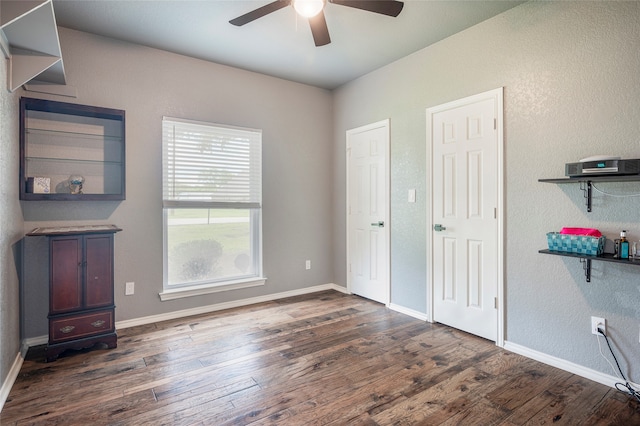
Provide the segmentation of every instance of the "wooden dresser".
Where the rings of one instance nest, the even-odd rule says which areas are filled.
[[[88,348],[98,343],[104,343],[110,348],[117,347],[117,335],[115,331],[115,319],[113,263],[114,234],[122,229],[112,225],[37,228],[26,235],[31,236],[46,236],[49,240],[49,337],[46,352],[46,362],[54,361],[64,350]]]

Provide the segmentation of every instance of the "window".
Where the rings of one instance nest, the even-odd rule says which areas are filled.
[[[160,297],[164,300],[215,291],[263,284],[261,250],[261,131],[164,117],[163,122],[163,203],[164,253],[164,290]]]

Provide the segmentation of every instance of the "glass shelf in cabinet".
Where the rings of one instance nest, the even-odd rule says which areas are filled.
[[[123,141],[123,135],[109,135],[93,133],[89,133],[75,132],[55,130],[35,128],[27,128],[26,131],[27,134],[42,135],[46,135],[50,136],[55,135],[66,136],[76,138],[88,139],[93,138],[101,140],[108,140]]]

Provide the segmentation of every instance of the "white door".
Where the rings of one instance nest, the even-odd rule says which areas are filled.
[[[502,89],[492,91],[429,109],[427,119],[429,123],[432,152],[432,227],[431,231],[433,320],[494,341],[498,341],[498,290],[502,275],[499,271],[503,262],[499,261],[501,227],[498,218],[501,197],[502,143]]]
[[[380,122],[346,131],[347,153],[347,238],[348,288],[353,293],[385,304],[389,303],[390,294],[389,215],[389,177],[388,172],[389,142],[389,121],[385,120]]]

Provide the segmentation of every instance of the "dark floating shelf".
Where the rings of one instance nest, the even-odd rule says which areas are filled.
[[[591,276],[591,261],[599,261],[623,264],[640,267],[640,259],[622,259],[614,258],[612,254],[606,253],[599,256],[594,256],[571,253],[553,251],[546,249],[539,250],[539,253],[546,254],[568,257],[577,258],[583,263],[583,267],[585,271],[586,282],[590,282]]]
[[[586,201],[587,211],[592,212],[592,182],[640,182],[640,175],[594,175],[592,176],[584,176],[569,178],[571,177],[546,179],[538,179],[538,182],[559,184],[576,183],[580,183],[580,188],[583,192]]]
[[[595,175],[591,176],[584,176],[571,178],[567,177],[563,178],[538,179],[539,182],[550,183],[562,184],[566,183],[587,182],[627,182],[640,181],[640,175],[606,175],[598,176]]]

